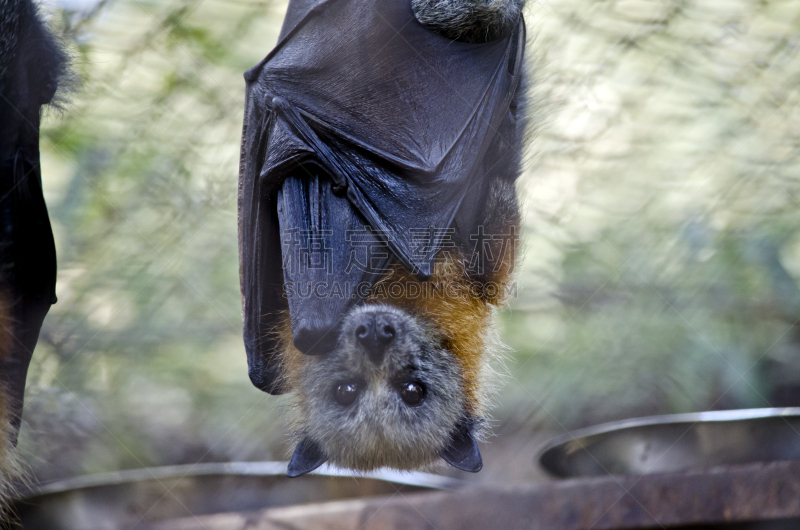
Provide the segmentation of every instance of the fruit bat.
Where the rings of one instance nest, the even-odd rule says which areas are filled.
[[[386,398],[413,405],[439,403],[426,416],[447,418],[428,426],[421,417],[384,420],[376,439],[363,439],[366,446],[381,446],[386,423],[409,421],[407,427],[425,433],[424,453],[433,452],[460,468],[477,471],[481,459],[473,439],[481,406],[478,364],[483,352],[453,346],[458,331],[444,332],[472,313],[462,308],[438,319],[425,317],[458,304],[408,293],[403,286],[415,285],[421,292],[446,277],[466,287],[465,307],[498,302],[481,290],[502,271],[506,282],[512,258],[500,252],[518,222],[513,183],[519,171],[523,118],[521,91],[525,29],[521,16],[514,18],[487,42],[464,42],[450,38],[420,22],[417,0],[291,0],[277,46],[245,75],[246,94],[239,174],[239,245],[245,345],[251,382],[272,395],[294,390],[304,396],[306,409],[290,474],[302,474],[327,460],[360,470],[386,465],[405,469],[430,463],[427,453],[405,459],[395,453],[412,449],[377,450],[362,458],[358,448],[337,450],[313,429],[318,400],[349,406],[365,389],[369,378],[359,371],[376,369],[396,396],[375,398],[373,412],[358,420],[364,425],[381,417]],[[376,303],[375,290],[389,277],[406,279],[395,296]],[[437,389],[422,383],[421,366],[431,374],[453,363],[453,373],[443,371]],[[478,325],[464,341],[477,343],[484,330]],[[319,427],[336,439],[338,426]],[[360,365],[361,358],[371,359],[371,368]]]
[[[7,332],[5,345],[0,346],[0,376],[13,400],[12,422],[16,431],[19,425],[26,374],[44,317],[55,300],[56,264],[55,245],[43,194],[39,150],[40,113],[43,106],[51,102],[65,77],[67,68],[67,56],[39,18],[35,4],[29,0],[13,0],[5,3],[0,18],[0,313],[4,309],[8,320],[0,324]]]
[[[55,300],[56,264],[55,246],[42,189],[39,148],[40,113],[43,106],[52,102],[59,87],[67,77],[67,55],[39,17],[36,5],[30,0],[7,0],[0,3],[0,519],[2,519],[2,505],[9,495],[13,478],[19,471],[14,454],[18,430],[20,426],[26,375],[45,315]]]

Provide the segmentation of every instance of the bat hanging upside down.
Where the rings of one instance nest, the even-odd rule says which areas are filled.
[[[250,378],[257,387],[272,394],[293,392],[298,411],[297,445],[289,465],[290,477],[310,472],[325,462],[362,471],[385,466],[406,470],[428,467],[441,458],[457,468],[477,473],[483,465],[476,441],[486,429],[489,362],[501,347],[493,322],[497,309],[508,299],[515,261],[519,216],[515,188],[524,131],[523,64],[525,29],[521,14],[523,0],[291,0],[278,45],[261,63],[246,73],[247,89],[240,170],[239,235],[245,342]]]
[[[43,106],[52,103],[58,90],[64,88],[69,78],[67,55],[39,16],[37,5],[31,0],[0,0],[0,527],[3,519],[2,505],[9,496],[19,473],[15,447],[21,418],[26,375],[45,315],[55,301],[56,263],[55,245],[43,194],[40,168],[39,141],[40,114]]]

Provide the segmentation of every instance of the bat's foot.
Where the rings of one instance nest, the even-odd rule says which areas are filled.
[[[415,16],[419,22],[433,31],[451,39],[470,43],[489,42],[504,37],[514,29],[519,21],[525,0],[412,0],[412,6]]]

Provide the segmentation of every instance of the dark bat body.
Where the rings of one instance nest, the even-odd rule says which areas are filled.
[[[299,403],[298,445],[289,474],[307,472],[326,460],[360,470],[386,465],[406,469],[428,465],[439,456],[459,468],[475,471],[481,467],[475,438],[484,422],[487,360],[497,348],[492,322],[495,308],[502,304],[513,268],[518,217],[514,182],[519,172],[524,113],[521,103],[525,33],[519,1],[353,0],[292,0],[277,47],[260,64],[246,73],[247,91],[240,171],[239,235],[245,342],[251,379],[258,388],[273,394],[294,391]]]
[[[0,0],[0,426],[0,498],[7,494],[7,482],[13,472],[13,449],[19,429],[26,375],[43,320],[55,298],[56,262],[54,242],[43,194],[39,161],[39,128],[41,108],[52,101],[66,67],[66,56],[40,20],[36,6],[29,0]]]

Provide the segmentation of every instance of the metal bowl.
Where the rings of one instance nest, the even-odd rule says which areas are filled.
[[[691,469],[800,458],[800,408],[764,408],[720,411],[656,416],[612,422],[583,429],[554,438],[539,454],[539,463],[549,474],[559,477],[614,475],[637,475]]]
[[[15,502],[14,507],[24,530],[112,530],[133,528],[164,520],[195,515],[251,510],[304,503],[441,489],[454,489],[461,485],[461,481],[424,473],[404,473],[387,470],[360,474],[325,466],[310,474],[292,479],[286,478],[286,462],[237,462],[148,468],[74,478],[46,484]]]

